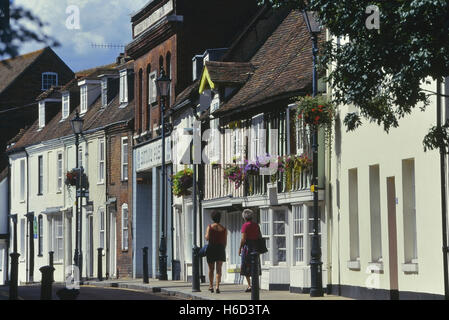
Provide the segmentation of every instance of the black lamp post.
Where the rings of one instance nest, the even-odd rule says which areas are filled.
[[[322,281],[322,269],[320,237],[318,233],[319,223],[318,200],[318,128],[315,124],[313,127],[312,141],[313,159],[313,178],[312,182],[313,200],[313,210],[314,216],[311,255],[310,268],[311,266],[311,284],[310,297],[320,297],[324,295]],[[316,61],[318,50],[318,36],[321,32],[321,26],[314,12],[303,11],[303,16],[312,40],[313,46],[312,50],[313,56],[313,97],[317,96],[317,76]]]
[[[161,208],[161,237],[159,251],[159,280],[167,280],[167,251],[165,218],[166,214],[166,178],[165,155],[165,121],[164,117],[165,101],[169,94],[170,85],[171,81],[169,77],[165,75],[163,67],[161,65],[160,76],[156,81],[157,89],[157,93],[160,98],[160,103],[162,146],[162,177]]]
[[[193,162],[193,183],[192,181],[193,189],[192,195],[193,207],[193,233],[192,256],[192,292],[200,292],[200,269],[199,248],[197,245],[197,207],[197,165],[195,162],[196,158],[194,154],[193,149],[197,141],[196,136],[198,128],[195,127],[191,128],[185,128],[184,131],[186,133],[193,136],[192,141],[190,145],[190,150]]]
[[[79,167],[79,136],[83,131],[83,124],[84,120],[80,117],[78,111],[75,117],[71,121],[72,130],[75,135],[76,162],[76,167],[78,171],[78,177],[76,181],[76,216],[75,245],[74,260],[74,264],[78,267],[80,267],[80,245],[79,247],[81,235],[79,235],[79,231],[80,215],[79,210],[80,206],[79,202],[80,182],[81,171]]]

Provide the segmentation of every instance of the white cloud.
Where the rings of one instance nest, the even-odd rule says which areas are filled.
[[[122,49],[112,49],[92,48],[91,43],[104,44],[127,45],[131,40],[131,14],[145,5],[149,0],[42,0],[14,0],[15,4],[28,9],[48,25],[43,30],[46,34],[55,38],[61,45],[56,51],[68,65],[76,71],[80,69],[93,67],[99,64],[111,63]],[[80,17],[80,30],[66,28],[66,21],[69,16],[66,12],[66,8],[71,5],[79,7]],[[27,44],[21,49],[21,53],[41,48],[43,44]]]

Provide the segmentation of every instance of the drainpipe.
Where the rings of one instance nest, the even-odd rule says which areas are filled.
[[[445,168],[445,148],[441,147],[440,150],[440,163],[441,185],[441,198],[442,220],[443,256],[444,287],[445,297],[446,300],[449,300],[449,294],[448,271],[448,255],[447,232],[447,220],[446,213],[447,209],[446,200],[446,191]],[[442,120],[441,109],[442,105],[441,100],[442,100],[441,91],[441,81],[437,79],[437,126],[441,128]]]

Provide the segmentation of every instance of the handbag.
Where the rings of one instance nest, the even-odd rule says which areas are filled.
[[[268,250],[266,246],[266,242],[264,238],[262,236],[260,230],[260,226],[259,229],[259,237],[256,241],[256,250],[259,254],[263,254],[267,252],[268,252]]]
[[[199,251],[199,257],[205,257],[207,255],[208,245],[209,244],[205,244]]]

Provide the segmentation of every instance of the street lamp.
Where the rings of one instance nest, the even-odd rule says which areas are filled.
[[[79,235],[79,225],[80,221],[79,212],[79,201],[80,181],[81,171],[78,167],[79,165],[79,136],[83,131],[83,126],[84,120],[80,117],[78,111],[75,117],[71,121],[72,130],[75,135],[75,141],[76,167],[78,171],[78,177],[76,181],[76,224],[75,237],[76,235],[75,241],[74,264],[78,267],[80,267],[80,245],[79,247],[81,235]]]
[[[324,296],[322,282],[322,267],[320,238],[318,232],[319,223],[318,202],[318,127],[314,125],[313,130],[312,139],[313,161],[313,178],[312,182],[313,188],[313,210],[314,216],[311,255],[310,268],[311,266],[311,284],[310,297],[319,297]],[[321,27],[316,15],[316,13],[309,11],[303,11],[303,16],[312,40],[313,45],[312,49],[313,57],[313,97],[317,96],[317,74],[316,61],[318,50],[318,36],[321,32]]]
[[[193,208],[193,234],[192,257],[192,292],[200,292],[200,269],[199,248],[197,245],[197,182],[197,165],[195,162],[196,158],[192,150],[197,142],[195,130],[199,130],[195,126],[192,128],[185,128],[184,133],[188,135],[192,135],[192,140],[190,144],[190,152],[193,157],[193,190],[192,194]]]
[[[161,236],[159,252],[159,280],[168,280],[167,275],[167,250],[165,226],[166,196],[165,194],[166,190],[166,179],[165,156],[165,122],[164,115],[165,101],[169,94],[170,85],[171,81],[169,77],[165,73],[163,68],[161,65],[160,75],[156,82],[157,89],[157,93],[160,98],[161,129],[162,141],[162,187],[161,185],[162,190],[161,197],[162,195],[161,225],[162,229]]]

